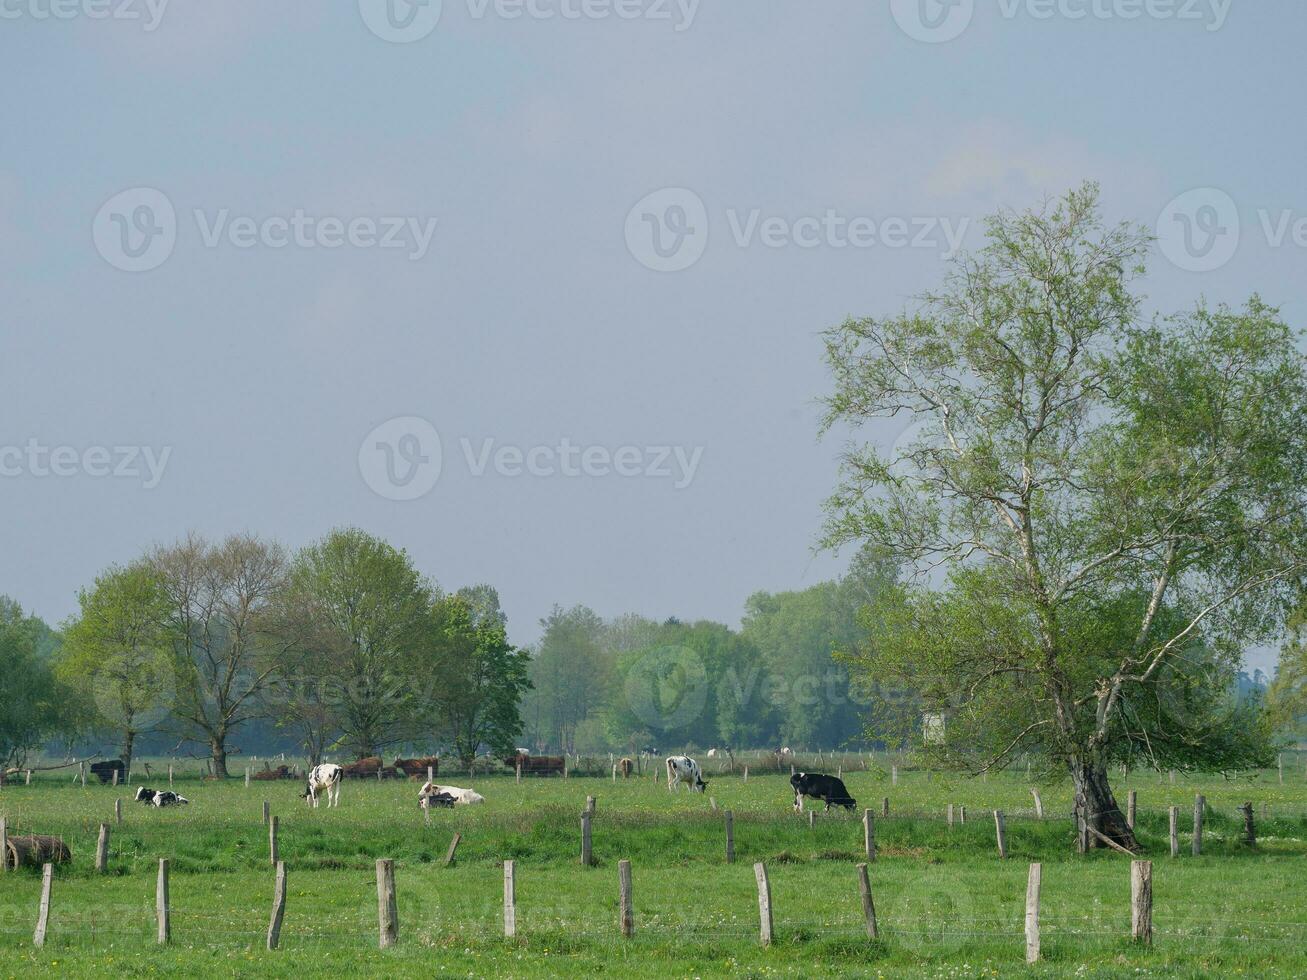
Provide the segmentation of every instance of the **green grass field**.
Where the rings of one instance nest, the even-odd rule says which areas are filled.
[[[428,827],[416,805],[416,782],[346,782],[339,810],[306,808],[297,783],[176,781],[191,807],[160,811],[130,803],[131,788],[72,784],[68,772],[39,774],[30,786],[8,784],[0,793],[10,832],[62,835],[74,859],[56,870],[47,946],[31,946],[40,893],[39,869],[0,877],[0,977],[181,975],[571,975],[583,971],[623,976],[818,975],[937,977],[1307,975],[1307,786],[1300,768],[1280,786],[1274,771],[1232,780],[1134,774],[1117,788],[1138,790],[1140,830],[1154,864],[1155,944],[1148,950],[1129,941],[1129,859],[1112,852],[1075,855],[1068,786],[1042,786],[1046,820],[1037,821],[1024,773],[974,780],[904,770],[897,786],[875,768],[845,775],[860,805],[875,809],[879,855],[871,874],[882,938],[873,944],[865,935],[854,867],[863,857],[860,821],[844,813],[818,816],[815,828],[791,810],[787,774],[754,772],[748,780],[710,773],[708,795],[669,794],[661,781],[593,778],[442,777],[485,793],[486,805],[434,813]],[[288,868],[288,900],[280,950],[264,949],[273,889],[262,803],[266,798],[280,819],[280,853]],[[400,944],[384,953],[377,948],[375,860],[396,859]],[[1024,966],[1024,897],[1029,861],[1043,861],[1042,964]],[[162,950],[155,942],[154,895],[158,858],[171,860],[172,944]],[[771,948],[760,947],[753,863],[770,869],[776,937]],[[624,941],[618,933],[617,863],[625,857],[633,863],[636,935]],[[518,940],[502,938],[503,859],[516,861]],[[92,863],[99,823],[113,823],[113,801],[123,797],[123,824],[112,828],[110,872],[97,876]],[[587,795],[597,796],[593,868],[579,866],[580,813]],[[1194,794],[1209,801],[1202,857],[1189,855]],[[1234,808],[1247,799],[1257,804],[1259,847],[1240,844],[1242,820]],[[723,817],[709,808],[709,795],[735,815],[736,863],[725,863]],[[1166,807],[1181,806],[1182,857],[1169,858]],[[1000,861],[995,847],[993,809],[1006,813],[1010,856]],[[949,828],[943,816],[948,802],[967,806],[969,822]],[[442,863],[455,831],[464,837],[453,868]],[[882,797],[890,798],[891,818],[879,817]]]

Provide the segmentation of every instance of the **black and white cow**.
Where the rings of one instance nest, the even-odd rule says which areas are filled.
[[[804,796],[823,801],[828,812],[832,805],[843,806],[852,811],[856,808],[856,800],[852,798],[841,779],[829,775],[798,772],[791,776],[790,781],[795,794],[794,808],[798,813],[803,811],[803,800]]]
[[[189,800],[171,791],[157,791],[143,786],[138,788],[134,801],[160,808],[177,805],[189,805]]]
[[[325,791],[327,798],[327,807],[338,806],[340,787],[343,775],[343,769],[339,765],[327,763],[315,766],[309,774],[304,798],[309,801],[310,805],[315,809],[318,805],[318,796]]]
[[[675,791],[682,782],[686,782],[692,791],[705,792],[707,784],[703,779],[701,769],[696,761],[686,756],[675,756],[666,758],[666,763],[669,791]]]
[[[419,791],[419,805],[425,808],[447,805],[440,797],[448,797],[454,805],[471,805],[483,803],[485,799],[482,795],[471,789],[452,786],[438,785],[432,782],[426,782]]]

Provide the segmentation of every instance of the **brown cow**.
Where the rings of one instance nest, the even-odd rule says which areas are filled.
[[[395,758],[394,768],[402,772],[410,778],[427,778],[428,766],[433,776],[438,774],[439,762],[439,756],[426,757],[410,759]]]
[[[630,778],[634,769],[634,762],[629,758],[622,758],[619,762],[618,766],[623,778]]]
[[[531,756],[522,754],[504,758],[505,765],[515,769],[519,767],[524,775],[532,774],[539,775],[562,775],[565,769],[565,757],[537,756]]]

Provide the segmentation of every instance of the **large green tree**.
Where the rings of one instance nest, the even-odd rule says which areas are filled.
[[[827,428],[905,416],[918,426],[889,453],[855,443],[845,457],[842,485],[831,500],[827,543],[870,542],[926,578],[941,569],[952,573],[942,587],[909,597],[853,664],[862,679],[923,693],[952,729],[973,710],[988,720],[979,745],[946,744],[980,771],[1006,764],[1020,751],[1036,747],[1071,775],[1085,838],[1137,847],[1108,783],[1108,765],[1140,751],[1137,737],[1165,734],[1175,712],[1142,710],[1149,702],[1183,704],[1175,689],[1200,693],[1237,661],[1245,645],[1267,639],[1280,630],[1307,563],[1307,375],[1293,333],[1274,310],[1255,298],[1241,310],[1202,307],[1164,320],[1146,320],[1132,288],[1151,242],[1144,231],[1101,223],[1096,186],[1086,186],[1034,212],[1000,214],[988,222],[989,244],[979,255],[962,257],[942,288],[902,315],[848,321],[825,336],[835,389],[828,402]],[[1181,758],[1200,765],[1207,745],[1226,744],[1233,713],[1213,710],[1211,742],[1188,732]],[[1197,651],[1212,671],[1186,671]]]
[[[510,644],[501,615],[485,615],[485,605],[473,606],[464,592],[454,596],[437,598],[431,607],[426,633],[410,676],[428,679],[421,703],[433,729],[449,744],[465,768],[469,768],[482,747],[496,754],[511,754],[523,727],[519,706],[530,685],[528,674],[529,653]],[[485,597],[484,588],[472,594]],[[498,609],[497,596],[492,608]]]
[[[311,632],[298,634],[303,642],[312,643],[316,676],[301,676],[280,690],[299,700],[292,707],[300,717],[320,718],[323,705],[346,743],[363,758],[419,734],[426,710],[421,697],[422,689],[409,675],[414,655],[427,642],[434,588],[418,573],[407,553],[359,529],[339,529],[297,554],[288,579],[286,605],[298,611],[283,615],[293,623],[315,624]]]
[[[58,645],[51,630],[38,618],[26,615],[18,604],[5,596],[0,596],[0,771],[10,765],[22,765],[27,753],[65,729],[69,720],[70,694],[58,684],[49,659],[49,652]]]
[[[532,739],[539,748],[555,744],[566,752],[575,752],[577,727],[604,712],[611,695],[614,663],[603,620],[589,608],[582,606],[565,609],[556,605],[541,622],[543,634],[530,664],[530,675],[533,687],[523,708]]]
[[[112,732],[120,738],[120,756],[130,770],[137,737],[158,728],[169,718],[175,702],[177,683],[167,624],[169,611],[168,595],[158,574],[148,562],[138,561],[130,565],[111,568],[97,578],[93,587],[79,593],[79,615],[65,627],[65,641],[56,666],[60,678],[70,689],[79,692],[82,726],[90,730]]]

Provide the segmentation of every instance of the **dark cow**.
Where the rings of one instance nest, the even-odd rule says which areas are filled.
[[[622,758],[618,764],[618,768],[623,778],[630,778],[634,770],[634,762],[629,758]]]
[[[140,786],[134,800],[141,803],[152,804],[157,794],[156,790]]]
[[[119,784],[125,780],[126,768],[122,760],[115,759],[93,763],[88,769],[104,784],[112,783],[116,771]]]
[[[825,811],[829,811],[832,805],[843,806],[852,811],[856,809],[856,800],[852,798],[841,779],[824,774],[797,772],[790,779],[795,795],[794,809],[802,813],[804,796],[825,802]]]

